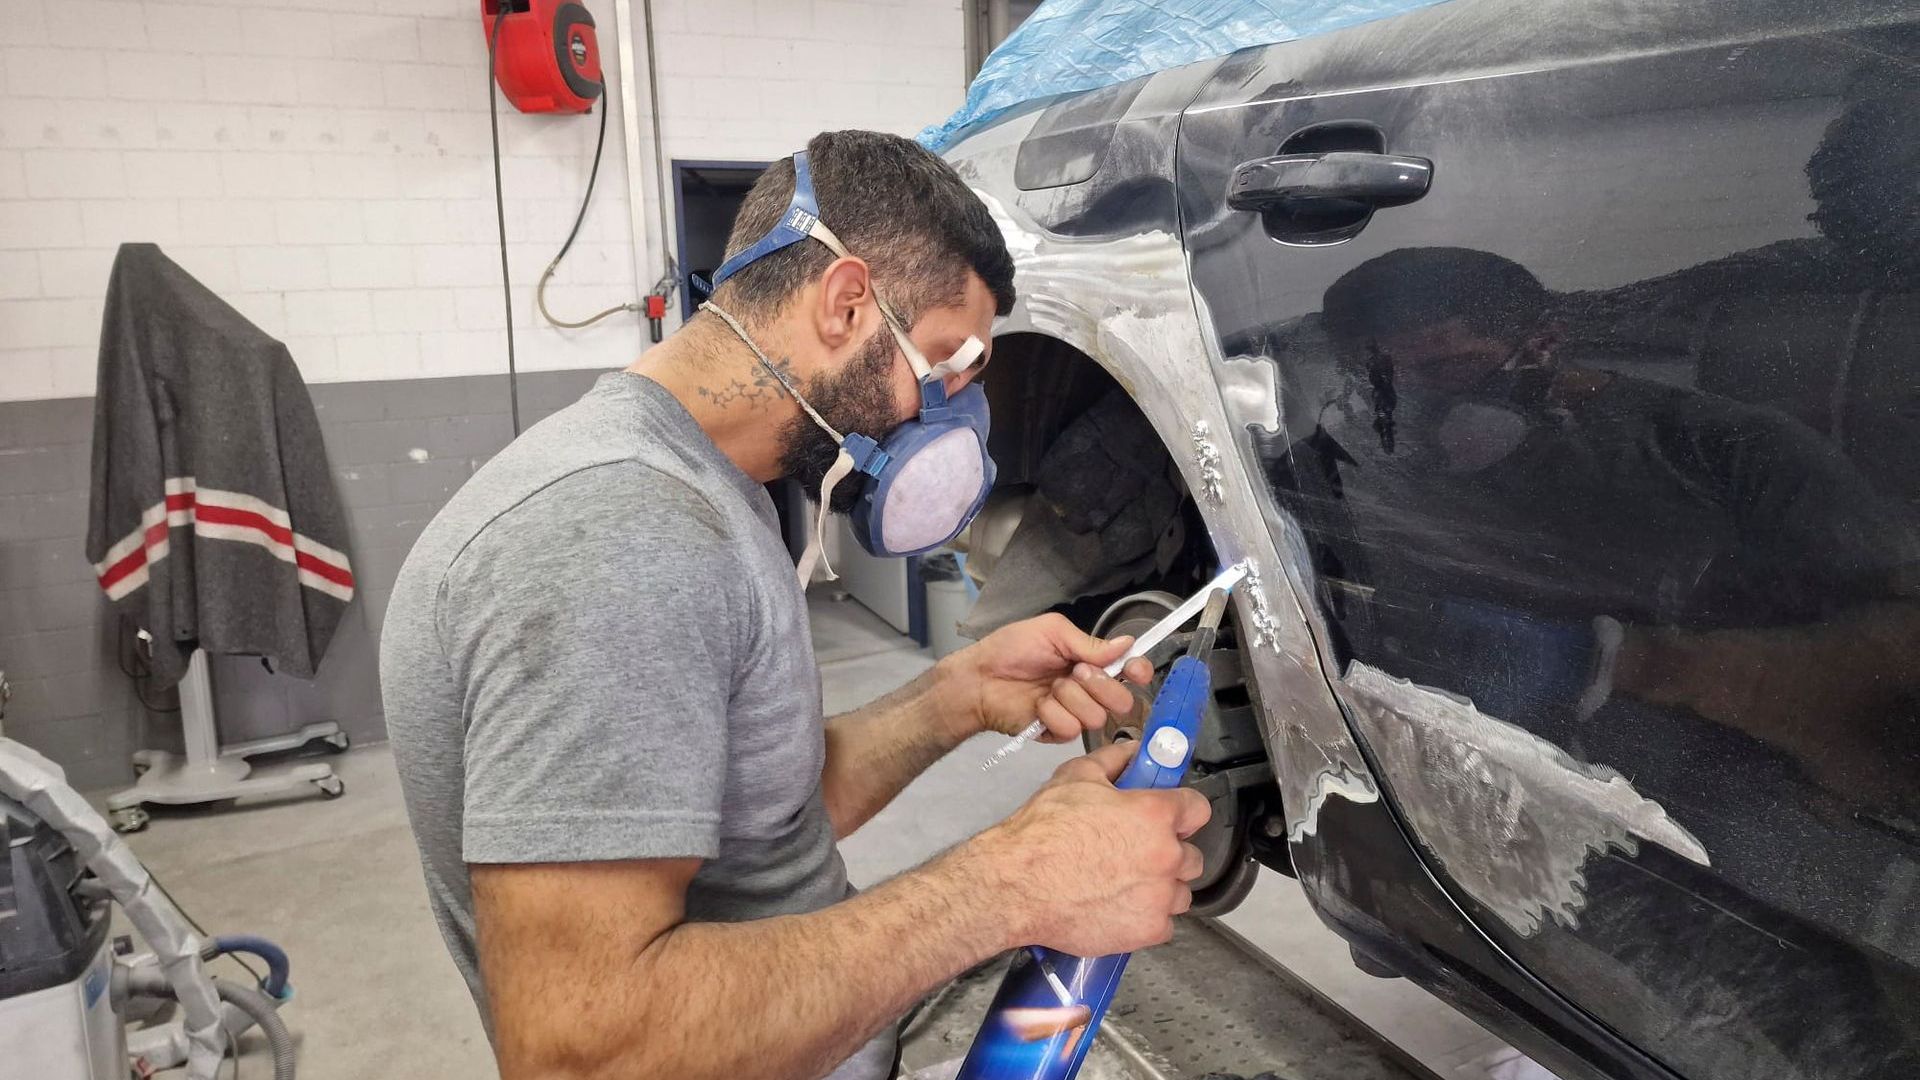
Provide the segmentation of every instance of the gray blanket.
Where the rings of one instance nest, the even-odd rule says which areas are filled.
[[[354,591],[345,524],[307,389],[288,351],[149,244],[124,244],[114,262],[102,326],[95,409],[90,520],[85,552],[108,596],[127,619],[151,634],[151,666],[158,686],[177,683],[195,646],[214,654],[261,655],[279,671],[311,678]]]

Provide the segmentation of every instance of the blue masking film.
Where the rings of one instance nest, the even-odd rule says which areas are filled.
[[[1026,101],[1117,84],[1148,74],[1232,53],[1244,48],[1298,39],[1426,7],[1443,0],[1122,0],[1046,0],[986,59],[958,112],[920,132],[917,140],[934,151],[946,149],[967,129]]]

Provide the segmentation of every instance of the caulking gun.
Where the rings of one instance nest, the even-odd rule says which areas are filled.
[[[1069,1080],[1078,1072],[1111,1001],[1130,954],[1085,958],[1033,946],[1016,956],[955,1080]],[[1212,690],[1208,661],[1235,577],[1224,587],[1211,587],[1187,653],[1174,663],[1154,701],[1136,753],[1115,784],[1120,789],[1172,788],[1182,783]]]

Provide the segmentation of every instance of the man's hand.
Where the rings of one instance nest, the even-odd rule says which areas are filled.
[[[1119,791],[1112,784],[1138,747],[1121,742],[1063,764],[1048,783],[1008,819],[956,850],[956,856],[981,859],[981,876],[992,881],[1011,906],[1005,913],[1014,938],[1021,944],[1037,944],[1076,955],[1093,956],[1125,952],[1167,941],[1172,933],[1171,917],[1191,906],[1190,882],[1202,873],[1202,854],[1185,841],[1210,818],[1208,800],[1191,789]]]
[[[827,721],[823,793],[838,837],[848,836],[880,810],[913,778],[964,740],[985,730],[1014,735],[1039,718],[1049,729],[1044,741],[1063,742],[1106,724],[1110,713],[1126,713],[1135,705],[1130,689],[1101,670],[1122,655],[1133,642],[1125,637],[1103,641],[1078,630],[1064,616],[1050,614],[1004,627],[982,641],[950,655],[918,679],[872,703]],[[1152,665],[1142,657],[1128,664],[1126,679],[1144,685],[1152,680]]]
[[[1171,937],[1171,917],[1191,905],[1188,883],[1201,872],[1201,852],[1183,841],[1208,819],[1208,801],[1190,789],[1119,792],[1111,785],[1135,747],[1120,744],[1071,760],[1013,816],[927,864],[819,911],[730,923],[686,922],[685,893],[700,865],[696,859],[471,866],[479,956],[503,1080],[597,1080],[604,1077],[671,1077],[677,1080],[804,1080],[825,1075],[931,990],[998,952],[1034,943],[1085,956],[1106,955],[1160,943]]]
[[[1048,727],[1043,742],[1064,742],[1104,726],[1110,714],[1125,713],[1135,705],[1132,693],[1121,681],[1106,675],[1102,669],[1125,653],[1133,638],[1125,636],[1102,640],[1080,630],[1061,614],[1048,614],[1003,627],[982,640],[941,660],[939,675],[946,686],[947,718],[960,739],[984,730],[1014,735],[1038,718]],[[1135,658],[1122,673],[1127,680],[1143,686],[1152,680],[1152,666],[1145,658]]]

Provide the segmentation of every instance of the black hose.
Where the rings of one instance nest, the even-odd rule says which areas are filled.
[[[599,130],[596,142],[596,149],[590,169],[588,180],[576,218],[565,241],[551,262],[556,265],[566,256],[577,237],[589,207],[602,157],[608,117],[610,110],[604,100],[600,102],[601,111]]]
[[[510,4],[502,0],[495,9],[495,20],[488,40],[488,97],[492,153],[493,173],[507,347],[510,416],[513,433],[516,437],[521,433],[517,376],[517,366],[513,327],[513,308],[505,220],[497,105],[497,45],[501,29],[509,14]]]
[[[536,306],[543,317],[552,325],[567,329],[581,329],[595,324],[611,316],[625,312],[643,310],[640,304],[629,302],[610,307],[578,321],[561,319],[553,315],[545,304],[544,294],[560,263],[568,253],[576,240],[589,207],[602,157],[610,110],[603,94],[599,104],[600,120],[595,152],[584,194],[570,232],[558,252],[550,261],[537,283],[535,293]]]

